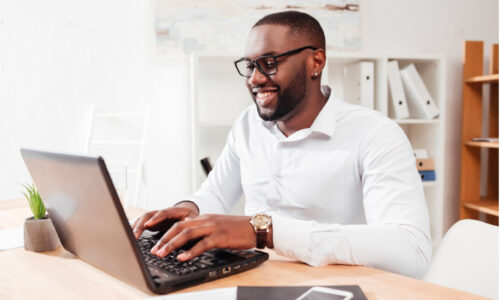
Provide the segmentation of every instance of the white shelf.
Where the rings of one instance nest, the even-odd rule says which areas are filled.
[[[94,117],[105,118],[143,118],[145,117],[144,113],[140,114],[142,113],[96,113],[95,112]]]
[[[399,124],[436,124],[440,123],[440,119],[434,119],[430,120],[424,119],[391,119],[394,121]]]
[[[215,121],[200,121],[198,126],[203,127],[231,127],[233,126],[233,122],[229,122],[221,120],[222,121],[213,120]]]
[[[434,187],[438,186],[438,185],[437,181],[423,181],[423,186],[426,187]]]
[[[142,141],[136,140],[94,140],[90,142],[90,144],[95,145],[141,145],[142,143]]]

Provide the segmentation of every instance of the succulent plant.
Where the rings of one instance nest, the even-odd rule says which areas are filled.
[[[45,217],[46,209],[44,205],[40,195],[37,190],[34,184],[24,185],[26,184],[21,184],[25,190],[26,191],[22,191],[23,194],[28,201],[31,210],[35,219],[41,219]]]

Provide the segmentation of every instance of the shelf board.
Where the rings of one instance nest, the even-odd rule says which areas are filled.
[[[499,79],[499,74],[488,74],[486,75],[476,76],[469,78],[464,82],[469,83],[476,83],[480,84],[487,83],[498,83]]]
[[[433,187],[437,186],[437,182],[435,181],[422,181],[424,187]]]
[[[468,141],[463,143],[467,146],[486,148],[494,148],[498,149],[499,147],[499,143],[497,142],[480,142]]]
[[[90,144],[95,145],[141,145],[143,141],[139,140],[94,140],[90,142]]]
[[[432,120],[424,119],[391,119],[394,121],[399,124],[435,124],[440,123],[440,119],[439,118],[437,119],[430,119]]]
[[[474,210],[498,217],[499,215],[499,208],[498,199],[487,199],[481,198],[481,200],[474,202],[468,202],[462,203],[462,206]]]

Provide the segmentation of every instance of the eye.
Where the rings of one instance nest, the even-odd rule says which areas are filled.
[[[254,66],[251,62],[246,62],[245,64],[245,68],[248,70],[253,70]]]
[[[268,68],[270,69],[275,67],[275,61],[273,59],[269,59],[265,61],[265,65],[267,69]]]
[[[259,67],[263,70],[267,72],[274,70],[276,66],[275,61],[273,58],[269,57],[263,57],[258,60]]]

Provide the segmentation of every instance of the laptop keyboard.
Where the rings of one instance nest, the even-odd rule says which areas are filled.
[[[158,257],[150,253],[150,249],[156,244],[157,240],[149,236],[144,236],[138,239],[139,246],[144,260],[147,263],[168,271],[169,272],[178,275],[187,275],[200,270],[211,268],[216,268],[227,264],[227,261],[218,258],[213,254],[209,252],[205,252],[201,255],[185,262],[178,261],[176,257],[185,250],[177,249],[171,252],[170,254],[163,258]]]

